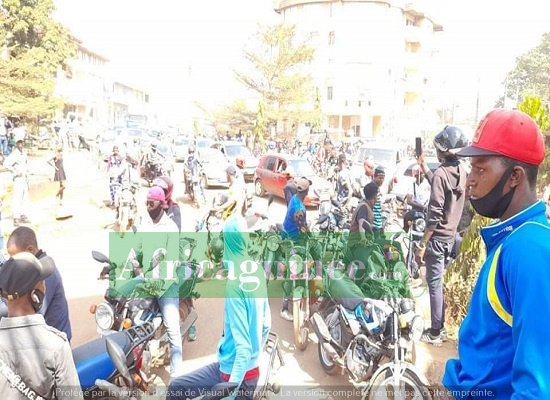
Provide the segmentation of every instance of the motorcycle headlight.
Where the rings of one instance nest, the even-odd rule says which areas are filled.
[[[103,330],[109,330],[113,326],[114,320],[114,312],[110,304],[104,303],[100,303],[97,307],[95,314],[96,323],[99,328]]]
[[[267,246],[268,250],[274,252],[278,250],[279,246],[279,240],[277,236],[278,235],[271,235],[267,240]]]
[[[424,322],[423,318],[419,315],[416,315],[411,321],[410,326],[410,330],[412,339],[415,341],[419,341],[421,337],[424,330]]]
[[[418,232],[424,232],[426,227],[426,221],[423,219],[417,219],[414,223],[414,230]]]

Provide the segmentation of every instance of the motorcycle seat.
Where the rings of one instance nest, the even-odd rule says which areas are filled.
[[[329,279],[329,291],[331,298],[333,298],[335,302],[341,305],[349,311],[354,311],[359,304],[364,300],[364,296],[361,290],[354,281],[354,280],[344,274],[340,279]],[[337,275],[343,271],[338,271],[334,273]]]
[[[73,350],[73,357],[77,370],[81,384],[83,389],[93,387],[96,379],[108,379],[115,371],[115,367],[108,354],[106,344],[106,337],[101,337],[78,347]],[[112,339],[121,347],[125,354],[129,352],[133,343],[126,331],[121,331],[108,336]]]

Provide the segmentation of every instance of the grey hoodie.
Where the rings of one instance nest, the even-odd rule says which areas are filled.
[[[426,226],[426,230],[434,230],[432,238],[439,241],[450,243],[454,241],[458,226],[462,213],[465,201],[466,183],[467,176],[465,168],[459,161],[442,163],[433,173],[429,172],[426,176],[431,184],[431,195],[428,207],[428,213]]]

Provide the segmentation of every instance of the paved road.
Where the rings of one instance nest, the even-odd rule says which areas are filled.
[[[97,337],[93,315],[88,311],[91,304],[100,302],[107,287],[107,282],[97,280],[101,266],[91,258],[91,250],[98,250],[107,254],[109,249],[109,225],[114,221],[114,212],[101,204],[109,198],[108,183],[105,173],[96,167],[105,165],[84,153],[69,153],[64,156],[68,178],[65,207],[73,217],[62,221],[54,219],[59,210],[53,197],[55,193],[53,183],[50,189],[50,197],[35,201],[29,215],[38,234],[39,245],[55,258],[64,280],[66,292],[69,302],[73,333],[72,347],[77,346]],[[279,318],[280,299],[271,299],[273,330],[280,335],[286,364],[281,371],[280,379],[285,388],[278,397],[295,397],[305,394],[295,391],[322,386],[328,389],[351,389],[345,376],[329,376],[324,373],[318,361],[316,338],[311,334],[309,347],[303,352],[295,349],[293,343],[292,324]],[[210,299],[202,298],[196,302],[198,317],[197,323],[198,339],[194,342],[186,343],[184,348],[185,368],[190,371],[215,359],[216,346],[222,331],[223,299]],[[175,197],[182,207],[183,231],[193,231],[194,221],[202,213],[184,197],[181,173],[182,165],[177,163]],[[436,351],[444,353],[434,355],[433,349],[419,346],[419,357],[426,371],[435,375],[435,381],[441,373],[441,361],[435,363],[434,359],[444,359],[455,355],[454,347]],[[269,209],[270,218],[276,221],[283,221],[286,207],[283,200],[276,200]],[[267,207],[266,198],[254,198],[253,210],[266,213]],[[5,213],[2,223],[6,234],[13,230],[9,213]],[[326,398],[326,393],[310,392],[306,398]],[[168,377],[165,371],[158,371],[159,377],[156,382],[167,382]],[[140,193],[140,207],[144,202],[147,188],[143,187]],[[212,198],[217,193],[225,188],[208,190],[208,197]],[[354,396],[339,394],[333,398],[356,398]],[[307,218],[315,218],[315,210],[309,210]]]

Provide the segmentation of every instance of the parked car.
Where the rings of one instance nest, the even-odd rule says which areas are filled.
[[[386,179],[391,179],[392,185],[391,193],[397,195],[406,195],[412,187],[414,180],[412,176],[412,168],[417,165],[416,159],[410,158],[399,163],[392,178],[386,175]],[[425,161],[432,172],[439,167],[440,163],[437,158],[429,157],[424,159]]]
[[[319,203],[319,197],[326,194],[330,195],[331,189],[328,181],[318,176],[307,160],[303,157],[286,154],[270,154],[262,156],[254,174],[255,193],[258,197],[267,194],[272,194],[284,198],[283,188],[287,183],[287,174],[284,172],[289,164],[294,170],[297,178],[301,177],[305,177],[312,181],[309,193],[304,202],[306,206],[317,206]]]
[[[197,150],[200,149],[212,147],[211,146],[213,142],[212,139],[204,138],[198,138],[196,139],[192,139],[192,142],[195,146]]]
[[[228,184],[226,169],[229,161],[220,150],[212,148],[200,148],[197,153],[198,159],[202,167],[201,175],[202,185],[205,189],[211,186],[227,186]]]
[[[189,138],[181,136],[177,136],[174,140],[174,153],[175,161],[185,161],[188,155],[188,150],[189,144],[191,141]]]
[[[211,145],[212,148],[218,149],[225,154],[231,163],[237,165],[237,160],[241,161],[244,166],[243,171],[245,180],[253,180],[255,171],[258,166],[258,160],[242,142],[236,141],[220,141]]]
[[[391,182],[396,170],[398,164],[402,158],[402,151],[397,147],[374,142],[375,143],[368,143],[361,147],[354,156],[353,163],[351,167],[351,175],[354,180],[359,178],[364,172],[363,161],[368,158],[371,158],[376,166],[381,166],[384,168],[386,177],[384,183],[381,188],[382,193],[389,193],[393,187]]]

